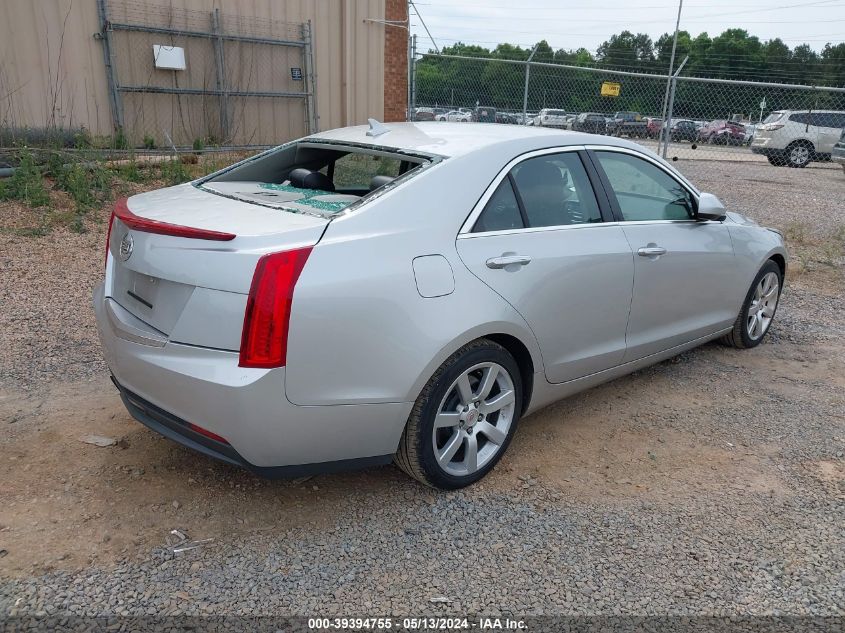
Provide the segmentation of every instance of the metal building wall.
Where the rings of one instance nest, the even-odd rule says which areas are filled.
[[[93,35],[99,30],[96,0],[3,0],[0,4],[0,125],[39,127],[54,125],[68,128],[84,126],[94,134],[112,134],[112,125],[102,45]],[[169,8],[211,12],[216,7],[224,14],[289,22],[312,21],[317,104],[320,130],[363,122],[371,116],[382,119],[384,108],[384,26],[364,19],[384,20],[385,0],[169,0],[136,0],[134,6],[154,12]]]

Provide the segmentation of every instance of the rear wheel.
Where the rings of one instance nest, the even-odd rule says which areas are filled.
[[[789,167],[796,168],[803,168],[807,166],[812,159],[813,151],[813,147],[810,143],[798,141],[787,147],[786,152],[786,163]]]
[[[785,158],[778,154],[770,154],[766,156],[768,161],[771,165],[779,167],[785,166],[786,162]]]
[[[770,259],[760,270],[754,280],[731,332],[722,338],[722,342],[737,348],[751,348],[757,346],[763,339],[768,331],[776,312],[783,282],[783,277],[780,267]]]
[[[493,468],[507,448],[515,431],[522,407],[522,382],[516,362],[503,347],[486,339],[480,339],[461,348],[443,364],[425,386],[415,404],[403,433],[394,461],[403,471],[427,485],[443,489],[461,488],[479,480]]]

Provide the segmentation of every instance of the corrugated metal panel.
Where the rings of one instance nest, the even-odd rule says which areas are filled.
[[[101,44],[92,37],[97,30],[97,12],[94,0],[57,0],[50,2],[34,2],[30,0],[4,0],[0,5],[0,124],[37,127],[55,125],[69,128],[84,126],[96,133],[111,133],[111,117],[107,96],[107,86]]]
[[[54,124],[64,127],[86,127],[95,134],[110,134],[112,130],[102,46],[93,36],[99,29],[95,0],[55,0],[48,2],[25,0],[0,1],[0,124],[36,127]],[[383,116],[383,77],[384,27],[363,19],[384,19],[384,0],[171,0],[166,7],[160,2],[132,1],[133,14],[147,14],[150,22],[160,21],[162,9],[197,11],[198,18],[216,8],[230,16],[299,23],[312,20],[317,103],[321,129],[366,122],[368,116]],[[200,106],[198,112],[179,113],[171,95],[144,95],[142,102],[133,102],[126,117],[149,119],[152,128],[177,115],[202,122],[203,117],[216,117],[210,107]],[[125,84],[127,77],[138,77],[153,54],[144,52],[143,59],[116,47],[119,80]],[[278,134],[297,134],[293,121],[305,121],[299,102],[288,123],[273,122]],[[263,104],[251,104],[241,109],[240,117],[279,118]],[[203,82],[208,82],[209,67],[204,63],[198,67]],[[261,63],[297,65],[287,60],[267,59]],[[190,46],[186,45],[190,67],[192,63]]]

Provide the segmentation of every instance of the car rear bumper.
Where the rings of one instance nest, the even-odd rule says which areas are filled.
[[[750,147],[752,153],[772,157],[779,157],[785,155],[785,150],[783,147],[779,147],[780,143],[776,143],[773,138],[760,136],[756,132]]]
[[[162,345],[145,344],[131,339],[116,326],[101,284],[94,292],[94,307],[103,353],[126,406],[133,417],[150,428],[188,447],[218,459],[242,466],[261,475],[279,477],[341,470],[390,462],[413,403],[390,403],[359,405],[299,406],[291,404],[284,395],[285,368],[258,369],[238,367],[239,353],[166,342]],[[193,430],[191,423],[227,440],[219,442]]]

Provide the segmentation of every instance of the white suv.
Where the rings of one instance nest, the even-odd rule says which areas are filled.
[[[534,125],[548,127],[565,128],[566,126],[568,117],[566,112],[562,110],[552,109],[541,109],[535,120]]]
[[[773,112],[756,128],[751,148],[752,152],[765,155],[771,164],[778,166],[805,167],[813,160],[830,160],[832,149],[839,139],[845,124],[845,111],[813,110],[783,110]]]

